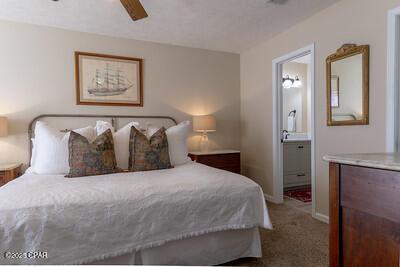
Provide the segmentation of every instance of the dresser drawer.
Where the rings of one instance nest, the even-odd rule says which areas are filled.
[[[340,202],[343,207],[364,212],[368,214],[388,219],[396,223],[400,223],[400,172],[398,172],[360,167],[345,165],[341,165],[340,183],[341,191]]]
[[[284,175],[284,186],[298,186],[302,185],[311,184],[311,175],[307,173],[303,174],[298,174],[288,175]]]
[[[222,165],[220,166],[210,166],[212,167],[213,167],[224,170],[231,172],[240,174],[241,172],[241,170],[240,165],[234,165],[236,166],[231,165],[227,166],[222,166]],[[209,166],[211,165],[207,165]]]
[[[201,155],[193,153],[188,153],[191,158],[191,159],[199,163],[212,167],[240,174],[241,171],[240,152],[236,153],[225,153],[205,154],[201,154]]]
[[[224,154],[222,155],[214,155],[198,156],[197,161],[197,162],[205,164],[211,166],[234,166],[238,164],[239,163],[240,165],[240,155],[238,154]]]
[[[0,172],[0,186],[4,185],[6,183],[5,178],[5,173],[4,172]]]
[[[0,186],[1,186],[13,180],[21,175],[21,165],[12,165],[10,168],[8,164],[7,168],[0,168]]]

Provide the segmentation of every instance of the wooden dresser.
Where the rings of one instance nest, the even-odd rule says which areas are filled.
[[[22,164],[0,164],[0,187],[12,180],[20,176],[21,174],[21,168]]]
[[[216,168],[221,169],[240,174],[241,170],[240,151],[232,150],[214,150],[216,151],[200,152],[190,152],[189,157],[194,161]]]
[[[327,156],[323,158],[330,162],[329,170],[330,174],[330,197],[330,266],[361,266],[366,267],[371,266],[400,267],[400,261],[400,154],[383,154],[364,154],[337,156]]]

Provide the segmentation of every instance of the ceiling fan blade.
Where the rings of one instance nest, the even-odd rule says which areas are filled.
[[[130,16],[134,21],[148,17],[148,15],[142,5],[139,0],[120,0],[120,1]]]

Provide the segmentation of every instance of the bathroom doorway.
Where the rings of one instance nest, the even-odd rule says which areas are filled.
[[[293,59],[282,64],[282,86],[281,90],[282,102],[282,124],[281,141],[283,148],[283,192],[285,204],[307,213],[311,215],[312,211],[311,161],[311,85],[310,81],[311,73],[310,65],[311,61],[311,55],[307,54],[301,57]]]
[[[276,203],[291,202],[304,211],[310,213],[313,217],[326,222],[326,218],[319,216],[315,211],[316,202],[315,171],[315,142],[314,109],[314,46],[313,44],[273,60],[272,64],[273,72],[273,116],[274,122],[273,129],[274,133],[273,142],[274,149],[273,156],[274,192],[273,201]]]
[[[388,64],[387,71],[387,94],[386,117],[387,120],[386,133],[387,152],[400,152],[400,96],[400,23],[400,6],[394,9],[393,9],[388,12],[388,25],[387,60]]]

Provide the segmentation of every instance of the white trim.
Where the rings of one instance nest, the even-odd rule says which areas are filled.
[[[264,194],[264,197],[266,201],[271,202],[276,204],[280,204],[278,203],[276,203],[274,197],[268,194]]]
[[[274,203],[283,203],[283,156],[282,145],[280,141],[282,126],[282,114],[281,110],[282,102],[281,88],[282,68],[282,64],[308,54],[310,54],[311,60],[310,64],[311,78],[311,134],[311,169],[312,191],[313,198],[312,199],[312,216],[318,219],[316,213],[316,198],[314,197],[316,194],[316,176],[315,168],[316,164],[315,131],[315,45],[313,44],[295,51],[273,60],[272,65],[273,75],[272,73],[273,91],[273,195]]]
[[[281,89],[280,83],[282,75],[282,62],[284,62],[285,58],[279,58],[272,61],[273,75],[272,74],[273,90],[273,195],[275,203],[283,203],[283,193],[282,191],[283,183],[282,179],[279,179],[281,172],[282,167],[280,166],[282,163],[282,147],[279,142],[281,137],[281,127],[282,115],[280,111],[282,104]],[[279,81],[279,83],[276,82]]]
[[[320,213],[316,213],[315,216],[312,216],[316,219],[325,223],[329,224],[329,217],[325,215]]]
[[[386,148],[387,152],[391,152],[398,151],[398,147],[399,135],[398,131],[399,127],[398,120],[399,122],[399,102],[398,104],[399,96],[399,59],[398,48],[400,44],[400,38],[399,34],[400,28],[400,7],[393,9],[388,12],[388,23],[387,68],[387,94],[386,117]]]
[[[312,188],[312,216],[316,218],[316,161],[316,149],[315,116],[315,47],[313,43],[310,52],[311,60],[310,64],[311,76],[310,74],[311,82],[311,168]]]

